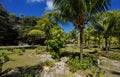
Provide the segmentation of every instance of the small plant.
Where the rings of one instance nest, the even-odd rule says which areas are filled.
[[[14,48],[7,48],[6,47],[7,51],[9,51],[13,52]]]
[[[9,56],[8,58],[7,54],[3,53],[0,53],[0,73],[2,70],[2,66],[5,62],[9,61]]]
[[[38,46],[35,50],[37,55],[38,54],[39,54],[43,51],[45,51],[46,47],[44,46]]]
[[[83,60],[79,60],[81,59],[77,56],[74,58],[71,56],[69,60],[68,59],[67,63],[70,67],[70,71],[75,72],[78,70],[82,69],[85,70],[88,68],[92,67],[93,66],[97,66],[97,61],[98,57],[94,54],[85,54],[85,56]]]
[[[55,61],[60,61],[60,55],[59,57],[58,53],[54,52],[50,52],[50,54],[51,54],[53,59],[55,59]]]
[[[53,67],[54,66],[54,62],[50,60],[46,60],[43,64],[45,65],[43,66]]]
[[[25,52],[25,48],[21,48],[22,51]]]
[[[89,59],[87,58],[85,58],[82,60],[81,61],[77,55],[75,58],[70,58],[67,62],[67,63],[70,67],[70,71],[75,72],[78,70],[83,69],[85,70],[86,69],[89,67]]]
[[[15,53],[18,55],[23,55],[23,53],[22,49],[14,49]]]
[[[57,39],[53,39],[55,40],[49,40],[48,43],[48,49],[51,53],[52,57],[57,61],[61,60],[60,59],[59,55],[60,57],[60,49],[63,45],[63,42]]]

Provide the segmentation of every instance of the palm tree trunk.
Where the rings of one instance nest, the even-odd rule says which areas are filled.
[[[102,48],[104,51],[105,46],[104,37],[102,40]]]
[[[81,28],[80,31],[80,58],[82,61],[83,57],[83,28]]]
[[[90,40],[88,40],[88,46],[87,46],[89,50],[90,46]]]
[[[106,49],[106,53],[108,53],[108,45],[107,38],[105,38],[105,43]]]
[[[98,45],[100,49],[100,43],[101,39],[100,41],[100,35],[98,35]]]
[[[111,41],[109,39],[109,43],[108,50],[109,50],[111,46]]]

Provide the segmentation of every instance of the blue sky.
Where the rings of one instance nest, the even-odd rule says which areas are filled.
[[[7,9],[9,13],[13,13],[18,16],[20,16],[20,13],[22,13],[26,16],[35,16],[39,17],[43,15],[45,11],[51,11],[53,9],[52,0],[0,0],[0,3]],[[110,9],[111,10],[117,10],[115,9],[120,10],[120,0],[111,0],[112,2]],[[74,27],[70,24],[63,26],[62,24],[61,27],[64,28],[65,32],[69,32],[69,30],[70,30]]]

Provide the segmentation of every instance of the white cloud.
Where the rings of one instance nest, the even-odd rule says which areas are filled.
[[[45,10],[53,10],[54,6],[53,5],[53,1],[51,0],[46,0],[46,6]]]
[[[39,2],[43,2],[45,0],[27,0],[27,3]]]
[[[45,6],[45,11],[48,10],[50,11],[53,10],[54,6],[53,8],[53,1],[51,0],[27,0],[27,3],[32,3],[37,2],[42,3],[40,2],[45,2],[46,8]]]

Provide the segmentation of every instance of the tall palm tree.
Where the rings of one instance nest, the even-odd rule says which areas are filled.
[[[113,33],[116,29],[117,26],[118,28],[118,22],[119,24],[118,20],[119,22],[119,14],[115,11],[110,11],[108,12],[98,13],[98,19],[96,16],[97,20],[96,18],[97,22],[96,26],[97,24],[96,29],[96,30],[101,31],[102,34],[103,32],[103,37],[105,40],[105,44],[106,54],[108,51],[108,39],[110,35],[111,33],[112,35],[112,31]]]
[[[80,57],[82,60],[83,58],[83,32],[84,26],[90,19],[92,14],[96,13],[97,12],[106,11],[107,8],[108,10],[108,5],[110,5],[110,0],[53,0],[54,8],[54,10],[59,10],[56,12],[58,15],[60,20],[64,22],[72,22],[74,25],[75,26],[79,29],[80,35],[80,54],[81,52]]]

